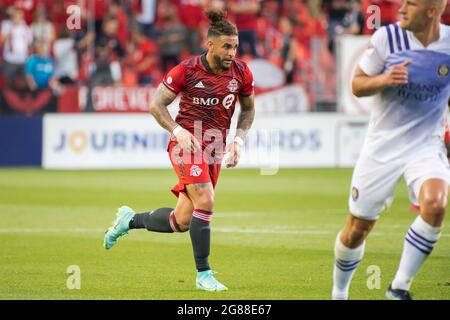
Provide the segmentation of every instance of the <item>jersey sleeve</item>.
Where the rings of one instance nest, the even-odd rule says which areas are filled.
[[[183,90],[185,86],[186,82],[185,67],[181,64],[179,64],[169,71],[165,76],[163,80],[163,84],[169,89],[175,93],[177,94]]]
[[[253,93],[254,87],[254,80],[253,75],[248,66],[245,67],[245,68],[243,80],[243,85],[239,93],[240,96],[249,96]]]
[[[363,72],[370,76],[374,76],[382,73],[384,69],[385,65],[385,61],[387,56],[387,33],[386,26],[377,30],[372,36],[370,40],[369,46],[364,53],[360,62],[359,65]]]

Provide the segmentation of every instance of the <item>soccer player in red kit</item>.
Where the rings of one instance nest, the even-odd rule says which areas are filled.
[[[207,38],[207,53],[184,61],[168,72],[156,91],[150,107],[150,112],[161,126],[172,134],[168,147],[169,156],[173,167],[179,178],[178,184],[173,187],[172,192],[179,198],[175,208],[162,208],[149,212],[136,214],[133,210],[125,206],[120,208],[113,226],[106,232],[104,246],[109,249],[130,229],[145,228],[150,231],[159,232],[185,232],[189,230],[197,270],[196,285],[197,289],[211,291],[228,290],[214,276],[208,262],[210,251],[210,224],[213,215],[214,193],[222,162],[224,149],[228,155],[227,167],[235,167],[239,161],[241,148],[254,119],[254,103],[253,76],[246,64],[235,58],[238,45],[238,29],[226,20],[224,11],[211,10],[206,13],[211,22]],[[236,135],[232,143],[224,148],[226,138],[237,99],[240,104],[240,112],[237,125]],[[174,122],[166,107],[175,99],[181,93],[179,112]]]

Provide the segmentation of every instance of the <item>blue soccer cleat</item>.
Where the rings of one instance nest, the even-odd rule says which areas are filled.
[[[412,300],[412,298],[409,292],[409,291],[398,289],[393,289],[391,285],[390,285],[388,289],[385,293],[385,299],[388,300]]]
[[[109,249],[114,246],[119,238],[127,234],[129,229],[129,223],[135,214],[135,212],[130,208],[126,206],[123,206],[118,209],[116,216],[118,217],[113,221],[113,225],[106,231],[104,238],[104,248]]]
[[[208,271],[197,272],[196,283],[196,287],[198,290],[213,291],[223,291],[228,290],[228,288],[219,282],[214,276],[217,272],[215,272],[211,270],[206,270]]]

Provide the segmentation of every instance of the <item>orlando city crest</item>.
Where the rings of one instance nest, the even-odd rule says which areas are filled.
[[[357,202],[356,201],[358,200],[359,196],[359,191],[356,187],[352,187],[352,197],[353,201]]]
[[[238,88],[238,83],[236,79],[232,79],[229,83],[228,88],[230,92],[234,93]]]
[[[450,69],[448,65],[440,65],[438,69],[438,73],[439,77],[445,77],[449,75],[449,73]]]

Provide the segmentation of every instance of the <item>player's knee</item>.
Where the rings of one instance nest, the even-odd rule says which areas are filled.
[[[203,192],[198,198],[195,205],[196,205],[196,208],[209,211],[213,211],[214,203],[214,194],[210,192]]]
[[[349,248],[356,248],[360,246],[364,241],[366,238],[368,234],[368,232],[362,232],[358,230],[359,231],[352,231],[347,234],[343,235],[342,240],[344,241],[342,241],[345,246]]]
[[[181,232],[181,233],[185,232],[189,230],[190,220],[190,216],[184,216],[182,217],[178,217],[176,222],[177,228],[177,232]]]
[[[439,216],[445,214],[446,209],[447,205],[447,197],[441,196],[439,195],[425,196],[421,204],[421,206],[426,214],[437,215]]]
[[[347,228],[342,232],[341,239],[344,245],[349,248],[355,248],[360,246],[364,241],[367,237],[370,232],[371,228],[370,226],[360,225],[353,225],[349,227],[351,228]]]
[[[182,222],[184,223],[179,223],[178,226],[179,232],[182,233],[187,232],[189,229],[190,223],[188,223]]]
[[[192,216],[192,210],[191,212],[187,211],[179,211],[177,217],[173,219],[175,220],[173,222],[175,226],[176,232],[181,232],[181,233],[185,232],[189,230],[190,223]]]

